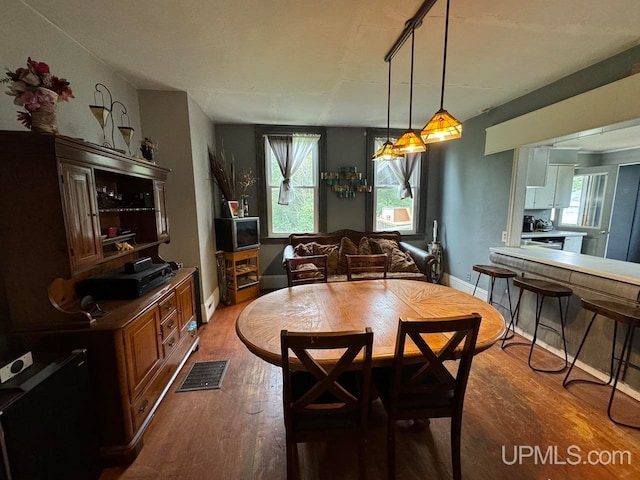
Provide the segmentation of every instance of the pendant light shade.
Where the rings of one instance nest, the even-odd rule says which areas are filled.
[[[403,155],[395,152],[393,149],[393,144],[390,140],[390,134],[389,136],[390,126],[390,103],[391,81],[391,58],[388,62],[388,87],[387,110],[387,139],[385,143],[376,151],[372,158],[374,160],[392,160],[396,158],[401,158]]]
[[[460,138],[462,134],[462,124],[454,117],[443,108],[445,84],[448,35],[450,0],[447,0],[446,8],[445,23],[443,62],[440,108],[432,118],[427,123],[421,132],[421,138],[425,144],[445,141],[453,139]]]
[[[410,153],[418,153],[426,151],[426,146],[418,134],[411,128],[412,114],[412,101],[413,79],[414,45],[414,29],[411,30],[411,65],[409,109],[409,127],[393,146],[394,153],[404,155]]]

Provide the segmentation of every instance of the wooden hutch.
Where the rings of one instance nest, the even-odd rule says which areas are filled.
[[[59,135],[45,135],[26,132],[0,131],[0,310],[0,327],[3,335],[20,340],[25,348],[62,351],[80,347],[88,350],[93,391],[97,407],[102,456],[106,464],[126,464],[133,460],[142,446],[142,435],[159,403],[190,353],[196,349],[199,341],[195,327],[199,282],[197,269],[172,266],[174,275],[167,282],[136,299],[98,301],[99,306],[106,314],[83,312],[75,285],[88,277],[118,268],[141,257],[151,257],[154,263],[162,263],[157,248],[170,240],[166,206],[166,181],[169,170],[106,148]],[[132,248],[119,251],[125,241]]]

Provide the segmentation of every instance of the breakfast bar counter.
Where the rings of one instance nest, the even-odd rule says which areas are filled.
[[[617,301],[635,307],[640,299],[640,264],[625,262],[564,251],[532,246],[522,247],[490,247],[490,260],[495,264],[506,267],[527,278],[536,278],[558,283],[573,290],[573,295],[570,299],[566,326],[567,350],[570,357],[574,356],[583,337],[592,314],[582,309],[580,298]],[[591,335],[595,340],[586,343],[580,357],[584,368],[590,373],[602,376],[609,369],[610,349],[613,334],[614,322],[601,316],[593,325]],[[523,296],[518,325],[520,332],[527,336],[533,334],[536,303],[534,295],[529,295],[525,292]],[[629,369],[623,381],[622,389],[640,398],[640,370]],[[542,315],[547,319],[541,323],[553,324],[558,322],[557,305],[552,302],[544,303]],[[559,347],[556,335],[539,329],[539,338],[553,350]],[[640,364],[640,338],[635,338],[629,359],[633,363]],[[621,347],[623,334],[619,333],[616,352]],[[512,292],[512,301],[514,305],[517,299],[518,289]],[[498,299],[500,304],[507,305],[507,299]]]

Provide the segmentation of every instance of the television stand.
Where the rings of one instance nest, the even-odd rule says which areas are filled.
[[[236,304],[259,296],[259,262],[258,258],[259,248],[254,248],[235,252],[224,252],[225,271],[230,304]]]

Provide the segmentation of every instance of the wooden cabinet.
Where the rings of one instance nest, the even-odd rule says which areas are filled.
[[[198,309],[196,302],[197,268],[174,268],[174,276],[160,286],[133,300],[98,301],[105,314],[98,319],[82,309],[76,286],[85,278],[123,267],[125,263],[149,256],[156,263],[165,262],[158,254],[158,246],[169,241],[169,221],[167,217],[166,190],[168,170],[96,145],[57,135],[44,135],[27,132],[0,131],[0,221],[3,243],[0,258],[0,331],[11,333],[11,339],[21,339],[24,349],[66,351],[82,348],[87,350],[93,390],[99,418],[101,453],[106,463],[130,464],[140,450],[144,431],[170,384],[199,342],[195,320]],[[132,248],[125,251],[116,247],[128,242]]]
[[[529,187],[527,188],[525,200],[525,209],[539,209],[562,208],[569,207],[573,180],[574,165],[549,165],[547,169],[547,185],[535,188]]]
[[[250,249],[237,252],[224,252],[224,256],[227,286],[229,295],[230,302],[234,304],[259,296],[259,272],[258,249]]]

